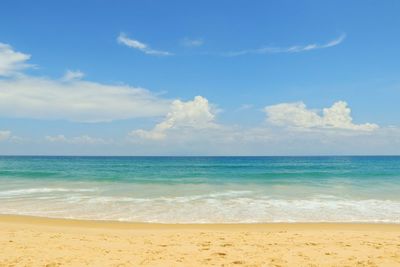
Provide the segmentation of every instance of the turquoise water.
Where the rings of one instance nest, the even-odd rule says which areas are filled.
[[[173,223],[258,222],[389,222],[400,223],[400,157],[20,157],[2,156],[0,160],[0,214],[18,214],[68,218]]]

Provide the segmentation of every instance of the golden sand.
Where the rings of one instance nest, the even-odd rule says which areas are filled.
[[[107,222],[51,219],[21,216],[0,216],[0,266],[204,266],[208,265],[221,266],[400,266],[400,225],[380,224],[214,224],[172,225]]]

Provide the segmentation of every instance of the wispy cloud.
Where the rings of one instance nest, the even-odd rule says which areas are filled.
[[[10,138],[11,136],[11,131],[7,130],[0,130],[0,141],[6,140]]]
[[[236,111],[240,111],[252,109],[254,106],[251,104],[243,104],[238,108],[237,107]]]
[[[0,79],[0,114],[4,116],[18,118],[55,119],[63,119],[72,121],[91,122],[109,121],[145,117],[161,116],[167,111],[171,100],[161,98],[155,94],[145,89],[124,85],[106,84],[83,80],[59,80],[42,77],[34,77],[25,75],[15,79]]]
[[[67,70],[65,74],[62,78],[62,80],[67,82],[68,81],[81,80],[85,75],[84,73],[78,70],[74,71],[70,70]]]
[[[181,42],[182,45],[186,47],[198,47],[203,45],[204,44],[204,40],[199,38],[198,39],[184,38]]]
[[[174,55],[171,53],[166,51],[156,50],[149,47],[148,45],[141,42],[137,40],[129,38],[125,33],[120,33],[117,39],[118,43],[140,51],[146,54],[151,55],[163,56],[167,56]]]
[[[74,71],[68,70],[61,79],[55,79],[25,74],[23,70],[28,64],[29,55],[14,50],[11,46],[0,44],[0,116],[13,118],[56,119],[85,122],[99,122],[146,117],[163,116],[168,109],[172,100],[163,98],[145,89],[122,84],[107,84],[84,80],[84,73],[80,71]],[[6,132],[0,133],[0,139],[6,137]]]
[[[231,56],[231,57],[244,55],[251,54],[264,54],[287,53],[296,53],[309,51],[327,48],[333,47],[338,45],[344,41],[346,37],[346,34],[343,34],[338,37],[328,42],[323,44],[319,44],[315,43],[306,45],[295,45],[288,47],[270,46],[266,46],[256,49],[251,49],[238,51],[230,52],[223,54],[226,56]]]
[[[94,137],[88,136],[90,135],[85,135],[68,138],[64,135],[60,134],[61,135],[51,136],[47,136],[46,135],[45,140],[51,143],[57,143],[78,144],[88,144],[92,145],[99,144],[111,144],[113,140],[106,140],[102,138]]]
[[[8,142],[6,141],[13,143],[22,143],[27,140],[18,136],[13,135],[13,133],[9,130],[0,130],[0,142],[4,142],[2,141]]]
[[[10,45],[2,43],[0,43],[0,76],[12,76],[16,74],[20,71],[24,69],[33,66],[26,63],[26,61],[30,60],[31,55],[15,51]]]

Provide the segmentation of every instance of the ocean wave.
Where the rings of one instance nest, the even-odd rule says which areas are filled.
[[[83,189],[79,189],[73,188],[75,189],[69,188],[28,188],[26,189],[18,189],[12,190],[0,191],[0,196],[15,196],[22,195],[41,194],[45,193],[62,192],[93,192],[98,190],[94,188]]]
[[[276,198],[256,198],[248,196],[244,197],[223,198],[219,197],[187,198],[178,197],[172,198],[141,198],[106,196],[98,196],[92,197],[75,195],[48,201],[37,199],[31,199],[27,201],[10,202],[4,201],[0,207],[0,213],[17,214],[82,219],[107,220],[144,222],[171,223],[246,223],[299,222],[365,222],[400,223],[400,201],[376,199],[367,199],[361,200],[333,198],[288,199]]]
[[[94,197],[90,198],[89,202],[94,203],[99,203],[122,202],[132,202],[136,203],[147,202],[158,202],[181,203],[195,201],[204,199],[225,198],[230,198],[242,196],[247,195],[251,195],[254,191],[246,190],[231,190],[224,192],[218,192],[206,194],[202,194],[186,196],[175,196],[165,197],[165,196],[149,198],[128,197],[124,196],[104,196]]]

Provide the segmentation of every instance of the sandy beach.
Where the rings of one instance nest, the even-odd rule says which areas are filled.
[[[400,225],[386,224],[230,224],[206,224],[178,225],[130,223],[52,219],[23,216],[0,216],[0,266],[204,266],[208,265],[221,266],[400,266]]]

